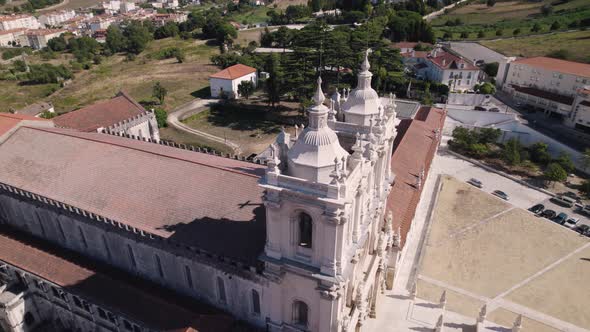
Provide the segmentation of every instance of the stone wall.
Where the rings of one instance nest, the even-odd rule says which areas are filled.
[[[153,281],[177,292],[200,300],[227,311],[239,318],[258,326],[264,326],[265,311],[258,315],[252,313],[252,288],[258,291],[261,303],[265,303],[267,283],[263,277],[249,270],[221,262],[217,257],[201,257],[182,248],[175,247],[163,240],[152,239],[106,223],[90,222],[81,216],[24,199],[0,190],[0,223],[7,224],[69,249],[114,266],[130,273]],[[216,280],[219,276],[223,281],[226,294],[226,302],[221,300]],[[161,274],[157,261],[161,264]]]

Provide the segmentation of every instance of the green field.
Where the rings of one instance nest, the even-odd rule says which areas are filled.
[[[586,18],[590,18],[590,0],[567,0],[558,2],[554,0],[546,0],[535,2],[520,0],[514,1],[498,1],[495,6],[489,7],[482,1],[475,1],[463,6],[453,9],[448,13],[440,16],[432,21],[437,37],[441,37],[446,33],[453,33],[453,39],[459,39],[462,32],[468,33],[467,39],[491,39],[503,37],[511,37],[515,29],[520,29],[520,35],[547,33],[554,22],[558,22],[560,26],[559,30],[565,30],[576,28],[572,24]],[[546,16],[541,14],[541,7],[551,3],[554,12]],[[447,26],[446,23],[460,18],[461,24],[454,26]],[[530,31],[536,22],[541,27],[540,31]],[[497,30],[503,31],[501,36],[496,35]],[[483,32],[484,36],[478,36],[479,31]]]
[[[555,51],[562,49],[568,50],[571,57],[569,60],[590,63],[590,31],[579,31],[575,32],[564,32],[547,35],[507,39],[491,41],[482,41],[481,44],[492,49],[509,56],[522,56],[526,57],[537,56],[543,56]]]

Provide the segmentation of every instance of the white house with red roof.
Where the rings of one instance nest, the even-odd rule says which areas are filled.
[[[473,90],[476,84],[480,83],[482,76],[482,71],[470,61],[441,47],[437,47],[430,52],[418,52],[413,50],[407,53],[403,53],[404,61],[416,75],[420,79],[428,80],[448,85],[451,91],[462,91]]]
[[[244,81],[250,81],[257,87],[257,72],[255,68],[240,64],[236,64],[210,76],[209,79],[211,92],[211,96],[214,98],[226,97],[232,99],[239,98],[238,85]]]

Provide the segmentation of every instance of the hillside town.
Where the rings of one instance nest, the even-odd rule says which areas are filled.
[[[0,0],[0,332],[124,331],[207,332],[411,332],[590,332],[590,121],[590,3],[583,0],[405,0],[399,1],[277,0]]]

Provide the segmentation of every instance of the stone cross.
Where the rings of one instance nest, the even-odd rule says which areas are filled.
[[[444,290],[440,298],[439,303],[440,308],[444,310],[446,306],[447,300],[447,295],[446,290]]]
[[[514,332],[520,332],[522,328],[522,315],[518,315],[514,322],[513,326],[511,331]]]
[[[410,296],[412,300],[415,300],[417,295],[417,279],[413,284],[413,285],[410,291]]]
[[[487,314],[487,306],[485,303],[481,308],[479,312],[479,314],[477,320],[478,323],[482,323],[485,321]]]
[[[441,314],[438,319],[436,324],[435,327],[434,331],[437,332],[442,332],[442,330],[444,325],[444,321],[443,314]]]

